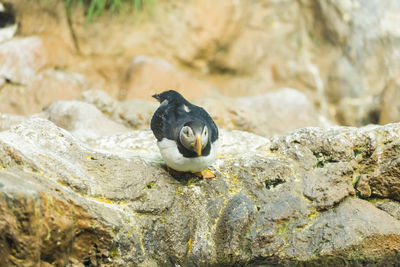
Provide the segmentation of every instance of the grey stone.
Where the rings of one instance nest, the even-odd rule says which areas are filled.
[[[82,140],[91,139],[95,139],[106,135],[110,135],[118,133],[127,132],[128,129],[106,117],[94,106],[90,104],[78,101],[58,101],[50,105],[44,112],[47,113],[48,119],[60,127],[69,131]]]
[[[150,130],[123,132],[84,141],[46,119],[36,117],[28,119],[0,133],[0,207],[3,211],[0,216],[1,246],[8,248],[0,252],[3,262],[10,263],[17,257],[20,261],[34,265],[43,264],[81,264],[85,263],[120,266],[156,264],[165,266],[228,265],[303,265],[322,264],[333,265],[349,263],[356,265],[378,263],[382,265],[400,262],[396,252],[400,249],[400,223],[394,218],[398,212],[397,201],[398,191],[396,176],[397,144],[400,124],[359,128],[336,127],[331,129],[305,128],[272,140],[245,132],[220,130],[220,150],[216,161],[210,168],[217,176],[213,179],[200,179],[190,174],[172,177],[167,171]],[[361,175],[370,175],[366,183],[373,193],[369,196],[360,195]],[[386,199],[373,206],[375,196]],[[4,229],[12,229],[11,235]],[[64,241],[56,239],[61,235]]]

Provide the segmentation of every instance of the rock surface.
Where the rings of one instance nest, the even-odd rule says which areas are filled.
[[[188,174],[173,178],[166,170],[150,130],[139,130],[101,136],[92,121],[64,120],[60,127],[45,118],[33,117],[11,125],[0,134],[0,261],[9,265],[126,266],[269,265],[279,264],[308,266],[319,265],[400,265],[400,221],[398,155],[400,124],[359,128],[336,127],[327,129],[305,127],[272,140],[245,132],[221,130],[219,155],[211,168],[218,177],[204,180]],[[92,107],[84,109],[87,117],[98,119],[98,111]],[[56,105],[63,106],[87,107],[78,101]],[[61,116],[61,111],[54,108],[51,116]]]

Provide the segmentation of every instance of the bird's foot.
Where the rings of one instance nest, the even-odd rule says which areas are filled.
[[[194,173],[194,175],[201,178],[208,179],[214,178],[216,177],[214,173],[210,170],[208,169],[207,169],[203,170],[204,171]]]
[[[183,174],[185,172],[181,172],[173,169],[167,166],[167,169],[170,174],[174,176],[179,176]]]

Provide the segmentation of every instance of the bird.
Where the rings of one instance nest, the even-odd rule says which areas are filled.
[[[208,113],[202,108],[190,103],[179,93],[173,90],[169,90],[152,96],[160,102],[160,105],[154,114],[151,120],[151,129],[157,140],[157,144],[161,155],[165,162],[169,170],[172,174],[188,172],[194,173],[197,176],[204,178],[213,178],[216,176],[207,168],[214,162],[216,158],[218,146],[218,127]]]
[[[14,11],[11,4],[7,3],[4,3],[0,2],[0,43],[1,43],[8,40],[12,38],[17,30],[18,26],[18,24],[15,17]]]

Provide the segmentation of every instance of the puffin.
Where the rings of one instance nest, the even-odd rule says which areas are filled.
[[[209,114],[202,108],[190,103],[179,93],[173,90],[169,90],[152,96],[160,102],[160,105],[154,114],[151,120],[151,129],[156,139],[160,153],[166,164],[171,174],[177,174],[187,172],[192,173],[199,177],[206,178],[214,178],[215,176],[208,168],[216,159],[218,144],[218,129],[215,123]]]
[[[11,4],[7,3],[4,3],[0,2],[0,43],[1,43],[8,40],[12,38],[17,30],[18,26],[15,16],[14,11]]]

